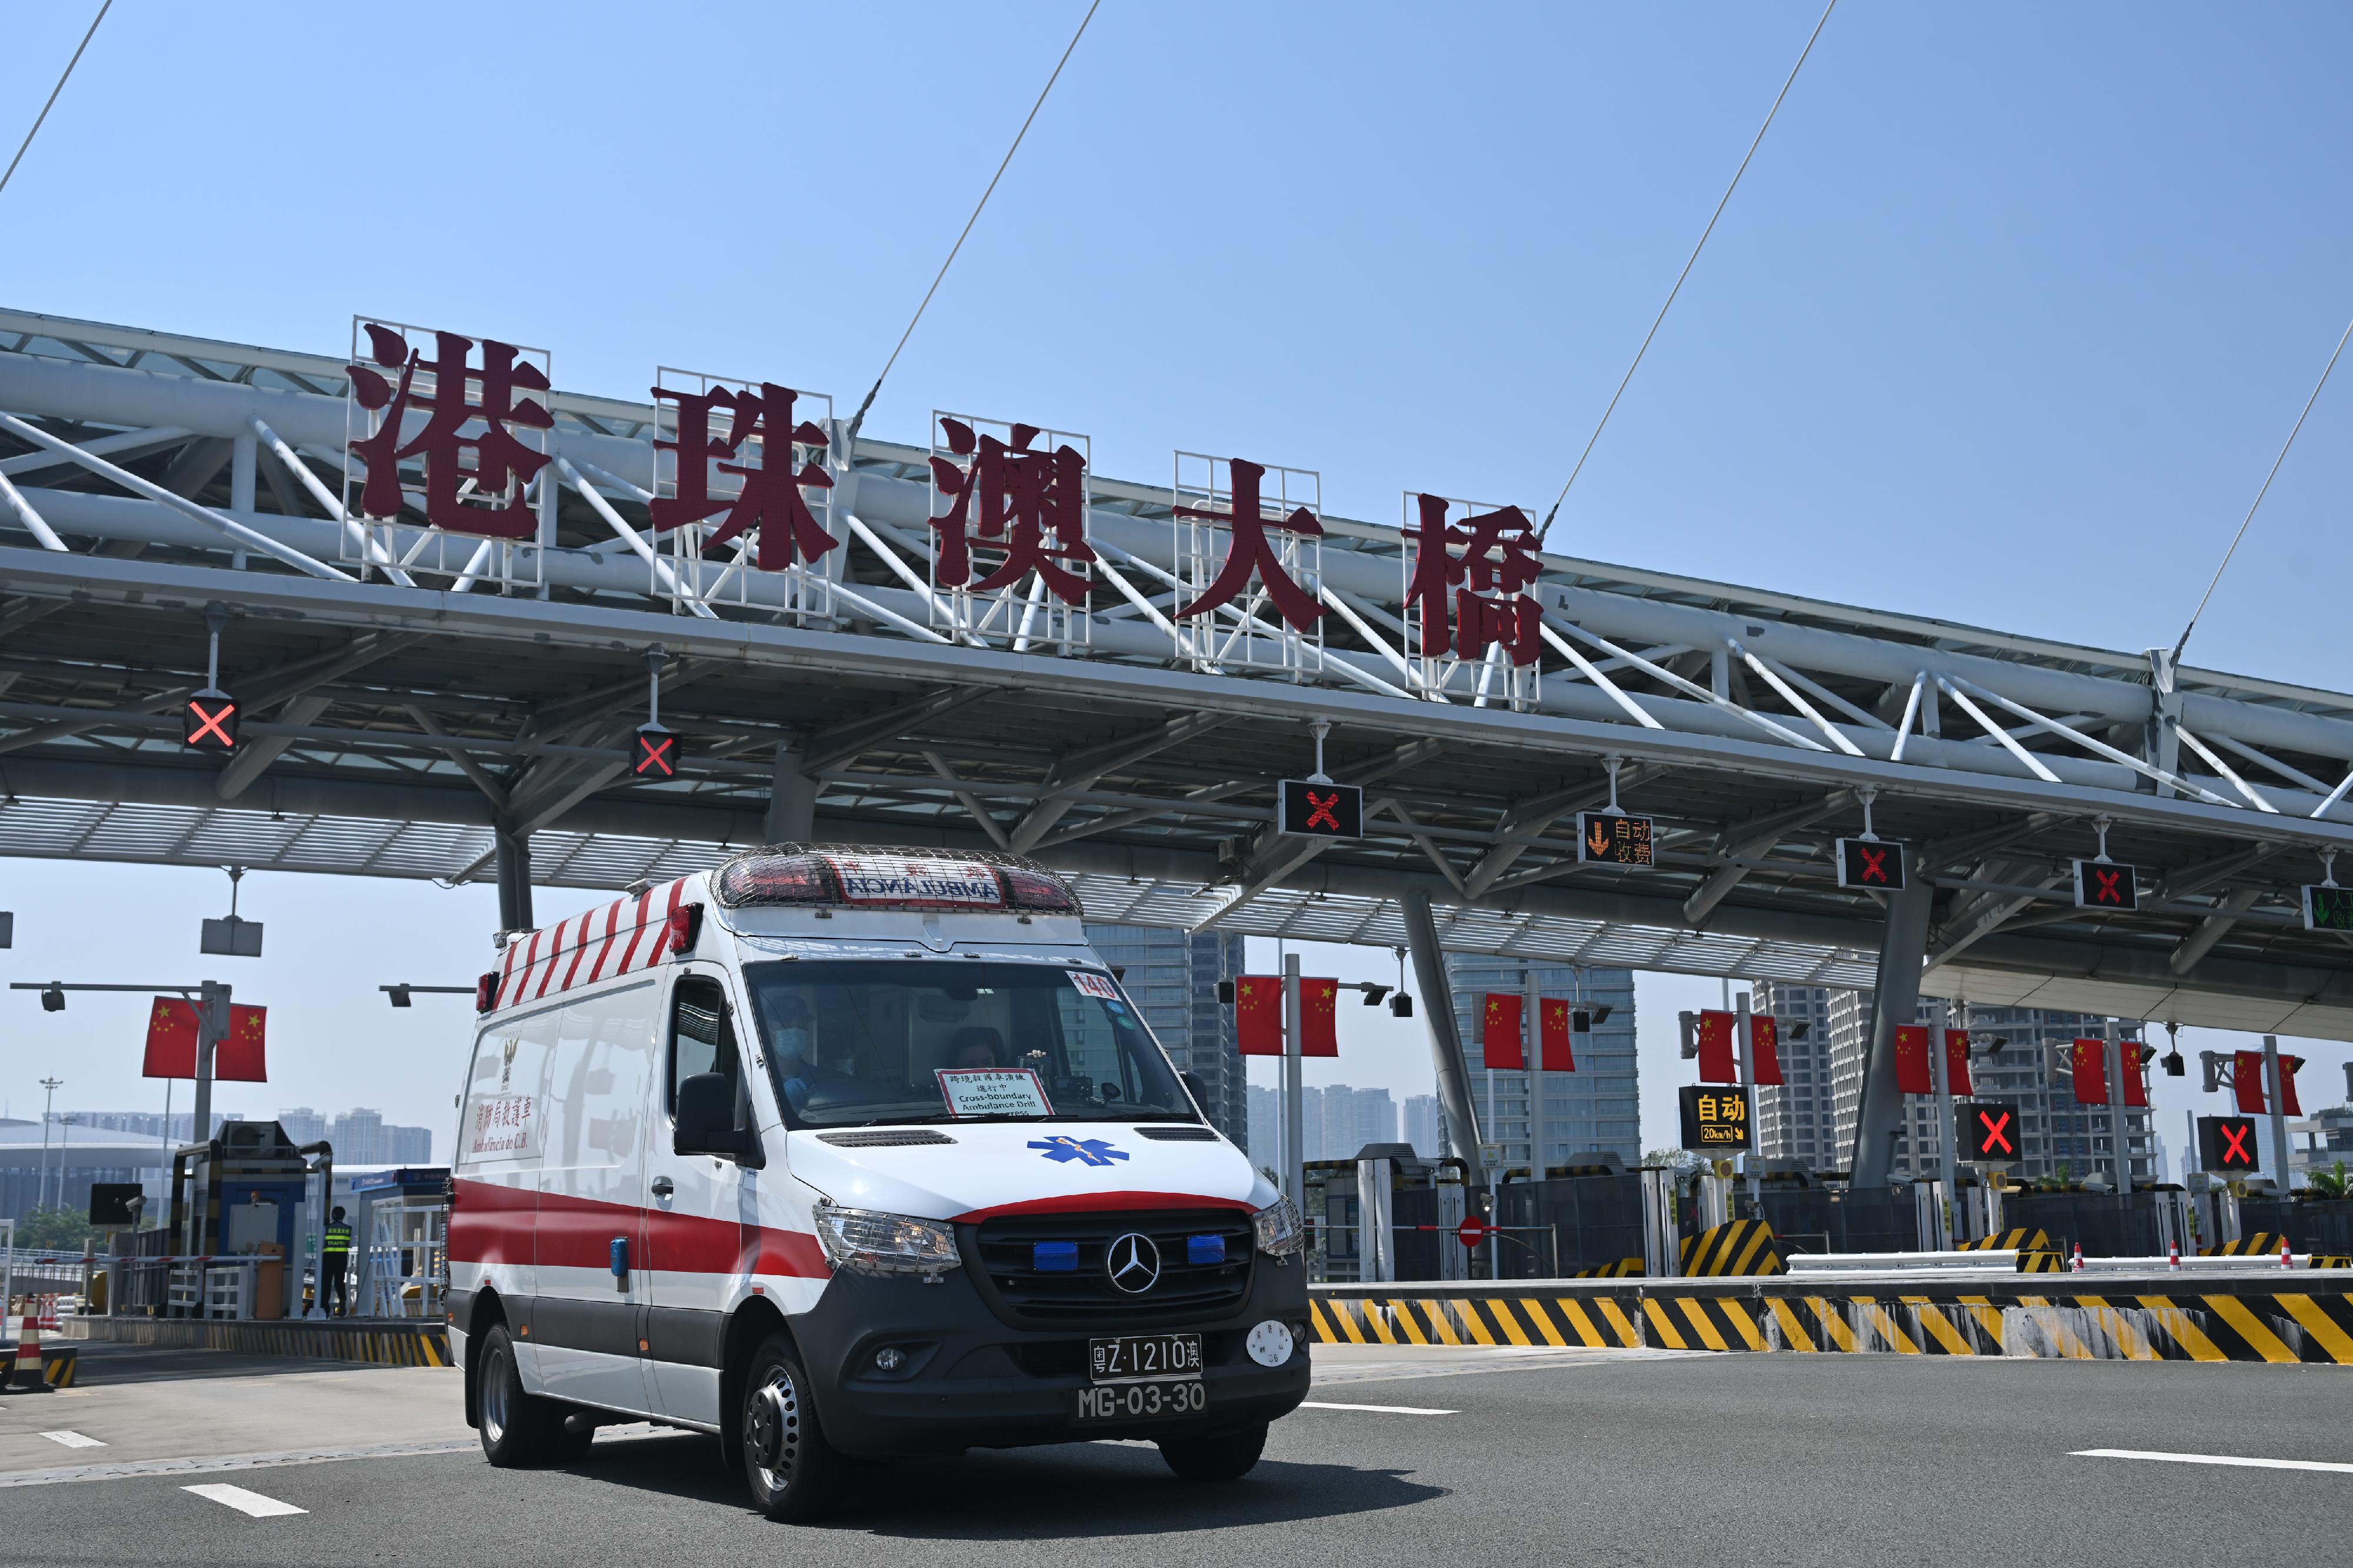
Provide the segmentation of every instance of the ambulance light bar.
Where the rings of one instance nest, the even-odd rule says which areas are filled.
[[[767,906],[821,906],[899,910],[983,912],[1004,910],[1077,915],[1082,912],[1077,897],[1062,878],[1039,866],[1001,855],[951,855],[933,851],[860,848],[758,853],[741,856],[720,869],[712,883],[720,904],[730,909]]]

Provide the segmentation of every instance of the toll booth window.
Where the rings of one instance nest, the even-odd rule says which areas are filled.
[[[741,1079],[741,1067],[733,1027],[723,984],[713,977],[690,974],[679,980],[672,992],[670,1064],[665,1096],[666,1110],[675,1113],[680,1085],[689,1077],[716,1071],[733,1082]]]

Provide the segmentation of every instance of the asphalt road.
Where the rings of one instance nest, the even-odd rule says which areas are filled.
[[[604,1432],[586,1461],[558,1471],[493,1471],[465,1443],[451,1373],[410,1369],[235,1370],[185,1383],[153,1352],[141,1378],[112,1381],[94,1357],[86,1393],[0,1400],[0,1564],[304,1565],[354,1561],[533,1563],[739,1563],[786,1552],[794,1564],[971,1565],[1396,1563],[2116,1563],[2346,1561],[2353,1552],[2353,1474],[2073,1456],[2090,1447],[2353,1463],[2353,1373],[2333,1368],[1833,1356],[1366,1351],[1320,1354],[1317,1403],[1402,1408],[1305,1408],[1277,1426],[1261,1466],[1242,1482],[1204,1488],[1176,1482],[1149,1447],[1107,1442],[868,1468],[857,1476],[838,1521],[797,1530],[761,1520],[704,1439],[634,1428]],[[227,1486],[304,1512],[256,1517],[188,1487]],[[69,1449],[42,1431],[70,1430],[104,1446]],[[233,1458],[358,1451],[327,1462]]]

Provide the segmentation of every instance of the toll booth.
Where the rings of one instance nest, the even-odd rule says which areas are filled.
[[[1497,1247],[1497,1273],[1505,1279],[1568,1277],[1626,1267],[1629,1259],[1646,1272],[1652,1251],[1647,1231],[1645,1183],[1642,1170],[1628,1170],[1616,1152],[1596,1151],[1572,1156],[1568,1162],[1547,1168],[1543,1180],[1508,1181],[1497,1189],[1495,1223],[1520,1244]]]
[[[178,1148],[172,1158],[167,1223],[159,1229],[121,1237],[109,1294],[114,1311],[174,1317],[277,1319],[301,1313],[301,1264],[316,1223],[311,1200],[312,1179],[332,1180],[326,1144],[295,1147],[276,1121],[226,1121],[216,1139]],[[322,1155],[315,1171],[309,1153]]]
[[[448,1168],[398,1167],[353,1172],[348,1178],[347,1215],[355,1243],[351,1296],[356,1314],[374,1317],[438,1318],[448,1278],[447,1242],[451,1173]]]
[[[2070,1254],[2079,1245],[2086,1258],[2152,1258],[2165,1256],[2170,1245],[2193,1252],[2195,1240],[2190,1223],[2192,1205],[2186,1188],[2173,1184],[2137,1184],[2129,1194],[2077,1184],[2056,1189],[2013,1187],[2002,1194],[2002,1213],[2008,1226],[2042,1230],[2060,1253]]]

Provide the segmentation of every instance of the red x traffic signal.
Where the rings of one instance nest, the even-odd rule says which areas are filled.
[[[1905,845],[1896,840],[1842,838],[1836,841],[1840,887],[1886,891],[1900,890],[1905,886]]]
[[[2016,1103],[1978,1100],[1956,1108],[1957,1142],[1962,1162],[2005,1164],[2021,1160],[2021,1109]]]
[[[636,730],[631,772],[636,778],[659,781],[674,778],[682,759],[682,744],[674,733],[659,726],[649,724]]]
[[[2137,908],[2136,868],[2126,863],[2079,859],[2073,862],[2075,900],[2077,907],[2130,910]]]
[[[1363,837],[1363,800],[1360,787],[1311,780],[1282,780],[1280,786],[1278,832],[1334,838],[1358,838]]]
[[[184,744],[191,749],[224,753],[235,752],[237,745],[240,710],[235,699],[223,692],[212,690],[192,694],[184,705]]]

